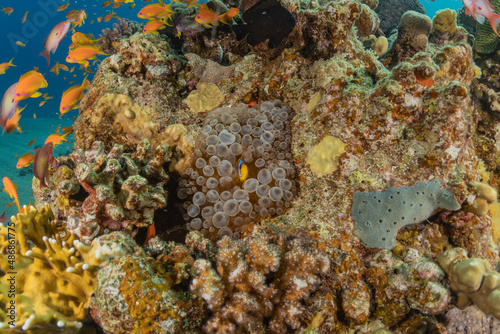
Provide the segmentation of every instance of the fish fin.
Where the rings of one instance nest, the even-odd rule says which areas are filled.
[[[38,92],[36,92],[30,97],[35,98],[42,96],[42,93]]]
[[[50,51],[47,49],[43,50],[39,55],[39,56],[43,56],[47,61],[48,67],[50,64]]]
[[[17,67],[17,65],[14,65],[12,62],[14,58],[13,58],[9,61],[9,65],[15,67]]]
[[[497,28],[500,24],[500,15],[498,14],[492,14],[489,18],[490,23],[496,35],[500,37],[499,32],[498,34]]]
[[[477,16],[476,14],[476,18],[477,22],[481,23],[479,24],[484,24],[486,18],[483,16],[478,14]]]
[[[267,39],[267,37],[263,37],[258,35],[254,33],[250,33],[249,35],[248,33],[247,40],[246,38],[248,44],[252,46],[255,46],[263,42]]]

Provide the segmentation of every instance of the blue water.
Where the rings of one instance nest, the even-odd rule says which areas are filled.
[[[38,56],[43,49],[44,40],[54,26],[59,23],[66,20],[65,15],[71,10],[84,9],[88,15],[84,25],[77,27],[76,31],[93,34],[97,38],[102,29],[110,27],[115,23],[116,19],[106,22],[97,23],[97,18],[113,11],[119,16],[138,21],[144,24],[145,20],[137,19],[137,13],[144,5],[141,0],[136,0],[136,8],[129,9],[130,4],[125,4],[115,10],[110,7],[102,8],[103,0],[70,0],[68,8],[61,12],[56,11],[59,6],[65,4],[68,0],[3,0],[0,5],[14,8],[14,12],[9,16],[0,11],[0,23],[2,34],[0,34],[0,63],[6,62],[13,58],[16,66],[9,68],[5,74],[0,76],[0,98],[9,86],[18,81],[20,76],[36,67],[44,74],[48,84],[47,89],[42,89],[41,93],[46,93],[54,98],[47,101],[43,106],[38,107],[43,98],[31,98],[21,102],[20,106],[26,106],[19,124],[24,130],[23,134],[16,133],[9,135],[0,136],[0,153],[7,161],[11,161],[11,165],[0,165],[0,179],[7,176],[19,185],[21,204],[26,203],[32,198],[29,193],[32,175],[31,166],[21,170],[14,169],[17,161],[15,154],[21,155],[29,149],[38,147],[43,144],[44,138],[51,134],[58,125],[66,126],[78,115],[78,111],[74,110],[64,115],[62,120],[58,119],[60,98],[64,90],[74,84],[81,83],[86,72],[79,69],[79,65],[65,63],[65,59],[71,40],[71,31],[60,44],[56,53],[51,55],[50,68],[44,58]],[[462,7],[461,1],[454,1],[437,0],[433,2],[422,0],[428,16],[433,17],[437,10],[445,8],[451,8],[457,10]],[[73,73],[61,71],[58,77],[48,71],[57,61],[70,67],[77,66]],[[37,144],[29,148],[24,143],[31,139],[38,123],[45,133],[42,137],[38,132]],[[69,148],[68,143],[63,146],[55,148],[54,155],[67,154]],[[9,198],[7,194],[0,193],[0,214]],[[26,22],[21,25],[21,19],[26,11],[29,11]],[[27,47],[21,47],[15,44],[16,40],[24,43]],[[89,67],[93,70],[97,69],[98,63]],[[35,113],[39,123],[32,118]],[[92,80],[92,73],[88,78]],[[20,149],[19,142],[23,143]],[[0,184],[0,190],[4,186]],[[9,212],[13,211],[12,207]]]

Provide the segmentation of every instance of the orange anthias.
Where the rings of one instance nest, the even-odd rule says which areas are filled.
[[[50,135],[49,135],[43,144],[52,143],[54,147],[57,145],[61,144],[62,142],[67,140],[66,138],[68,134],[63,134],[63,135],[55,133]]]
[[[82,99],[84,95],[84,91],[90,87],[90,82],[86,76],[81,85],[75,85],[66,90],[63,94],[61,99],[60,108],[60,118],[66,113],[73,109],[77,108],[77,103]]]
[[[160,2],[156,4],[152,4],[148,5],[141,9],[137,15],[140,18],[146,19],[157,18],[164,18],[169,17],[175,12],[170,9],[171,4],[167,5],[164,4],[162,0]]]
[[[79,63],[87,67],[89,63],[88,60],[95,59],[97,54],[104,55],[108,55],[100,50],[104,44],[98,48],[94,46],[90,45],[85,45],[74,49],[69,51],[68,55],[65,60],[70,63]]]
[[[30,97],[38,97],[42,95],[38,90],[41,88],[44,88],[48,86],[48,84],[43,75],[35,70],[32,70],[22,75],[20,78],[14,94],[14,98],[18,101],[26,99]]]
[[[13,59],[13,58],[8,62],[7,62],[0,64],[0,75],[4,74],[7,69],[12,66],[16,67],[14,66],[17,66],[12,63]]]
[[[29,164],[33,161],[34,155],[35,154],[30,152],[34,150],[31,150],[22,155],[19,159],[16,165],[16,168],[19,169],[29,166]]]
[[[15,203],[18,209],[19,210],[20,210],[20,206],[18,198],[17,191],[15,186],[12,182],[8,177],[4,177],[3,179],[3,183],[5,188],[4,191],[8,193],[10,196],[10,197],[15,199]]]
[[[232,8],[227,12],[223,14],[219,15],[214,11],[209,9],[205,3],[200,4],[200,11],[195,17],[195,21],[201,24],[206,28],[210,28],[215,25],[216,26],[221,22],[225,24],[229,24],[233,17],[239,13],[239,8]]]
[[[12,12],[15,10],[11,7],[3,7],[2,5],[2,10],[5,14],[9,15],[13,13]]]

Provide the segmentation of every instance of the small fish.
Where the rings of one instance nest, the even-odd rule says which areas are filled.
[[[247,36],[247,43],[253,46],[257,45],[269,39],[268,45],[271,49],[276,48],[282,41],[286,37],[292,32],[296,24],[296,20],[292,14],[276,0],[261,0],[242,14],[242,17],[246,24],[238,25],[233,25],[232,28],[236,35],[238,42]]]
[[[8,177],[3,177],[3,181],[4,189],[5,192],[10,195],[10,198],[14,198],[16,206],[17,206],[18,210],[20,210],[20,206],[18,197],[16,187]]]
[[[71,39],[73,43],[70,45],[70,49],[74,49],[75,47],[87,45],[91,45],[96,46],[96,43],[102,39],[102,38],[95,40],[93,39],[93,35],[89,34],[85,34],[80,32],[76,32],[72,35]]]
[[[211,28],[212,26],[216,26],[221,22],[225,24],[229,24],[233,17],[239,13],[239,8],[232,8],[227,12],[220,15],[214,11],[209,9],[207,5],[203,2],[200,6],[200,11],[195,17],[195,21],[201,24],[206,28]]]
[[[72,66],[74,67],[70,68],[69,73],[73,73],[74,69],[75,71],[75,66]]]
[[[33,113],[33,118],[36,119],[36,113]],[[44,100],[44,102],[45,102],[45,101]]]
[[[159,19],[160,20],[152,20],[148,21],[144,27],[142,32],[145,33],[153,33],[158,34],[158,30],[165,28],[169,24],[166,24],[163,20]]]
[[[68,141],[67,140],[66,138],[68,134],[63,134],[63,135],[55,133],[50,135],[49,135],[45,141],[44,144],[48,144],[49,143],[53,144],[54,147],[60,144],[64,141]]]
[[[104,45],[103,43],[101,46],[97,47],[90,45],[81,46],[69,51],[68,55],[66,58],[66,62],[71,63],[78,63],[82,65],[86,68],[89,64],[88,60],[92,60],[96,58],[96,55],[108,55],[100,50]]]
[[[39,107],[42,107],[46,102],[46,100],[42,100],[39,104]]]
[[[66,65],[62,64],[59,64],[57,61],[56,63],[50,70],[50,72],[54,73],[55,76],[58,76],[59,74],[60,69],[64,70],[65,71],[69,71],[69,69]]]
[[[177,24],[176,27],[177,33],[176,37],[180,37],[182,32],[184,35],[188,36],[193,36],[198,32],[202,31],[205,29],[201,24],[197,22],[193,19],[184,17],[184,18],[180,19]]]
[[[21,22],[23,24],[24,24],[27,18],[28,10],[23,16]]]
[[[63,127],[62,126],[61,131],[63,131],[63,134],[70,134],[74,132],[73,126],[69,126],[67,127]]]
[[[248,168],[246,164],[240,159],[238,162],[238,174],[240,182],[244,182],[248,177]]]
[[[41,52],[39,56],[43,56],[47,61],[49,66],[50,62],[50,53],[54,54],[57,49],[59,44],[65,36],[69,29],[71,25],[69,21],[63,21],[56,25],[51,31],[46,38],[43,47],[46,49]]]
[[[160,2],[155,4],[151,4],[146,6],[141,9],[137,15],[138,17],[143,19],[162,18],[170,17],[174,12],[174,11],[170,9],[171,5],[171,4],[166,5],[160,0]]]
[[[83,10],[72,10],[66,14],[66,18],[72,23],[73,27],[71,28],[75,29],[73,28],[80,26],[85,23],[84,22],[85,18],[87,18],[87,15],[85,11]]]
[[[33,173],[36,178],[40,180],[40,189],[47,188],[46,182],[48,182],[49,178],[49,165],[51,165],[55,168],[58,168],[57,160],[53,156],[53,144],[50,142],[40,148],[35,150],[35,153],[33,161]]]
[[[9,16],[14,10],[12,7],[3,7],[2,5],[2,11]]]
[[[14,98],[19,101],[26,99],[30,97],[38,97],[42,95],[38,90],[42,88],[47,88],[48,84],[43,75],[35,70],[32,70],[22,75],[20,78],[15,91]]]
[[[108,22],[114,17],[115,13],[113,12],[111,13],[109,13],[104,16],[104,22]]]
[[[0,64],[0,75],[4,74],[8,68],[13,66],[13,67],[17,66],[12,63],[12,62],[14,58],[13,58],[8,62]]]
[[[472,15],[474,19],[478,21],[482,25],[487,17],[496,35],[500,37],[496,27],[500,24],[500,14],[495,14],[496,9],[492,6],[488,0],[462,0],[463,4],[466,8],[465,13],[467,15]]]
[[[49,100],[53,98],[52,96],[49,96],[45,97],[45,100]]]
[[[7,120],[6,125],[6,130],[8,134],[10,134],[15,130],[16,130],[21,133],[24,133],[18,124],[18,123],[21,117],[20,114],[25,108],[26,106],[20,109],[16,107],[16,111],[12,119]]]
[[[99,17],[96,19],[99,24],[102,20],[103,18],[104,17],[101,17],[103,16]]]
[[[102,8],[104,8],[112,4],[112,1],[106,1],[102,4]]]
[[[120,7],[121,5],[122,7],[122,3],[116,3],[112,5],[111,8],[115,9]]]
[[[26,44],[25,44],[20,41],[16,41],[15,44],[22,47],[26,47]]]
[[[0,125],[3,129],[2,136],[6,129],[7,121],[13,118],[19,103],[14,97],[15,91],[18,83],[16,82],[8,88],[4,94],[1,102],[0,111]]]
[[[147,230],[145,240],[142,246],[146,245],[150,239],[151,239],[156,236],[156,231],[154,221],[152,224],[147,227]]]
[[[34,138],[28,143],[28,147],[33,145],[35,142],[35,138]]]
[[[134,3],[132,3],[129,7],[129,9],[131,9],[135,8],[136,4]]]
[[[67,9],[70,3],[69,2],[67,3],[62,5],[58,7],[57,11],[63,11]]]
[[[75,85],[67,89],[62,95],[60,106],[60,113],[59,117],[62,117],[66,113],[73,109],[78,108],[78,102],[82,99],[84,95],[84,91],[90,87],[90,82],[86,76],[81,85]]]
[[[31,150],[27,152],[20,157],[16,165],[16,168],[19,169],[29,166],[33,160],[35,154],[30,152],[34,150]]]

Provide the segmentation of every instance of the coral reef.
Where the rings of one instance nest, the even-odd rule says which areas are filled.
[[[429,37],[429,41],[435,44],[439,45],[450,44],[455,43],[461,41],[467,41],[468,35],[465,29],[461,27],[457,27],[457,22],[456,18],[457,14],[456,11],[449,9],[442,9],[437,12],[432,21],[432,29]]]
[[[191,275],[179,276],[179,270],[175,271],[169,263],[174,264],[176,269],[194,261],[187,252],[183,259],[175,255],[180,252],[185,253],[180,246],[172,247],[172,252],[168,252],[169,248],[164,242],[158,244],[157,248],[161,249],[161,256],[157,259],[147,256],[141,248],[135,245],[134,251],[113,260],[97,273],[96,288],[90,300],[90,307],[92,316],[102,327],[105,333],[155,333],[189,333],[189,327],[196,328],[196,321],[199,323],[201,300],[189,293],[174,286]],[[122,232],[114,232],[98,239],[110,239],[128,244],[135,244],[134,240]]]
[[[398,25],[402,16],[409,11],[414,11],[425,15],[425,10],[423,5],[417,0],[406,1],[400,0],[379,0],[378,6],[375,9],[375,13],[376,12],[380,19],[380,28],[386,36],[390,36],[392,34],[391,31],[395,29]]]
[[[117,17],[117,23],[113,24],[112,28],[105,28],[99,36],[100,42],[99,40],[98,46],[102,45],[101,50],[105,53],[109,55],[116,53],[115,46],[114,48],[113,44],[118,43],[122,39],[128,39],[132,35],[136,33],[141,31],[140,25],[137,22],[120,17]]]
[[[427,46],[428,38],[432,28],[432,20],[424,14],[413,11],[409,11],[402,14],[398,27],[398,31],[394,41],[392,41],[389,51],[384,56],[382,61],[386,66],[390,68],[400,63],[408,57],[413,57],[417,52],[425,50]],[[393,35],[389,38],[392,39]]]
[[[58,198],[59,208],[69,231],[79,236],[83,242],[88,243],[97,236],[107,231],[124,230],[135,234],[138,227],[146,227],[152,224],[155,210],[166,206],[168,193],[166,187],[169,177],[164,168],[164,164],[170,161],[171,151],[167,145],[158,145],[156,149],[150,148],[149,140],[145,139],[137,147],[136,151],[132,154],[124,152],[124,148],[117,143],[108,153],[104,148],[104,143],[99,141],[94,142],[91,150],[84,151],[80,149],[73,151],[70,156],[74,166],[73,170],[64,165],[60,167],[55,177],[58,181],[55,191]],[[83,190],[85,195],[80,194]]]
[[[145,115],[136,121],[136,128],[145,127],[150,130],[154,124],[158,124],[158,131],[154,134],[163,132],[168,125],[179,124],[187,125],[192,124],[192,114],[188,112],[182,112],[182,97],[178,93],[186,83],[178,78],[179,73],[187,62],[176,54],[169,44],[158,35],[148,34],[136,34],[127,39],[122,39],[116,47],[117,53],[105,59],[101,63],[91,86],[80,103],[80,114],[74,125],[75,148],[88,150],[92,142],[99,139],[105,143],[107,149],[111,149],[114,143],[123,145],[127,149],[134,149],[138,142],[131,140],[126,132],[127,126],[113,126],[117,122],[116,117],[128,108],[121,111],[114,108],[125,105],[134,104],[133,110],[142,109]],[[113,96],[127,96],[130,100],[115,100]],[[143,119],[146,124],[142,124]]]
[[[275,242],[268,234],[261,234],[239,240],[233,240],[225,235],[218,243],[218,251],[214,270],[209,260],[201,259],[195,261],[194,266],[197,275],[191,283],[191,290],[204,299],[212,313],[212,317],[207,322],[204,330],[208,333],[219,333],[256,332],[286,333],[291,329],[298,329],[301,325],[301,316],[306,310],[303,300],[308,298],[318,287],[321,281],[320,274],[326,274],[330,268],[330,261],[326,254],[314,249],[309,249],[297,241],[287,241],[281,236],[277,236]]]
[[[244,105],[233,108],[218,108],[208,113],[203,127],[201,136],[197,141],[193,155],[194,165],[181,173],[182,179],[179,183],[178,197],[184,200],[185,218],[189,222],[188,229],[198,230],[214,239],[220,238],[225,235],[238,237],[249,229],[253,220],[282,214],[284,209],[290,205],[295,187],[293,180],[295,174],[294,165],[291,156],[289,143],[291,139],[289,123],[294,113],[289,107],[276,100],[263,102],[251,108]]]
[[[439,263],[447,273],[451,288],[459,295],[456,303],[458,307],[463,308],[472,302],[487,315],[492,315],[500,320],[500,273],[493,270],[489,262],[486,260],[478,258],[468,258],[465,250],[460,248],[455,248],[445,251],[438,259]]]
[[[193,111],[197,113],[211,111],[223,103],[225,99],[223,95],[219,89],[215,84],[211,83],[200,82],[197,87],[197,89],[192,91],[189,95],[184,101],[189,107]]]
[[[375,291],[375,316],[380,317],[386,325],[392,326],[402,320],[413,308],[425,314],[432,315],[439,314],[446,310],[450,299],[450,293],[440,282],[444,277],[444,273],[438,265],[424,256],[415,249],[407,248],[402,258],[395,257],[390,251],[384,250],[374,256],[367,271],[367,281]]]

